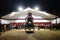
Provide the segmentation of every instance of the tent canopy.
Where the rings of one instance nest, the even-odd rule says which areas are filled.
[[[56,18],[56,16],[52,14],[47,13],[47,12],[36,10],[28,7],[28,8],[25,9],[21,11],[15,12],[13,12],[7,15],[1,17],[3,18],[10,19],[14,19],[25,18],[26,17],[28,13],[32,13],[33,17],[36,18],[42,18],[46,19],[44,18],[51,19]]]

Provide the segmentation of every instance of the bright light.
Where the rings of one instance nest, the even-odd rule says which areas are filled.
[[[25,20],[15,20],[16,23],[21,22],[25,22]]]
[[[23,7],[19,7],[18,10],[18,11],[22,11],[23,9]]]
[[[45,20],[34,20],[34,22],[49,22],[51,21]]]
[[[37,6],[33,9],[38,10],[39,10],[39,6],[38,8]]]
[[[45,20],[33,20],[33,22],[49,22],[51,21]],[[15,20],[16,23],[21,22],[25,22],[25,20]]]
[[[7,20],[5,20],[1,19],[1,24],[8,24],[11,23]]]

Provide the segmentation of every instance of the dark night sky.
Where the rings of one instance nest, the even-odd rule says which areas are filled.
[[[40,9],[49,13],[54,14],[60,16],[60,1],[58,0],[0,0],[0,17],[10,13],[13,11],[16,11],[17,10],[17,6],[21,5],[20,6],[22,5],[24,8],[31,7],[32,8],[37,5],[42,8]]]

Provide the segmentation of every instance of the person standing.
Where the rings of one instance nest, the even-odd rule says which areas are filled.
[[[32,13],[28,13],[28,15],[25,19],[27,20],[27,23],[29,23],[33,24],[33,20]]]

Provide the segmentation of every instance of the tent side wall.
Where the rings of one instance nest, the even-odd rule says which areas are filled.
[[[56,29],[60,29],[60,18],[58,18],[51,21],[53,25],[53,27],[54,25]]]
[[[60,18],[57,18],[57,24],[60,24]],[[55,19],[51,21],[53,23],[51,24],[56,24],[56,19]]]
[[[10,24],[12,22],[13,24],[14,20],[7,20],[1,19],[1,24]]]

